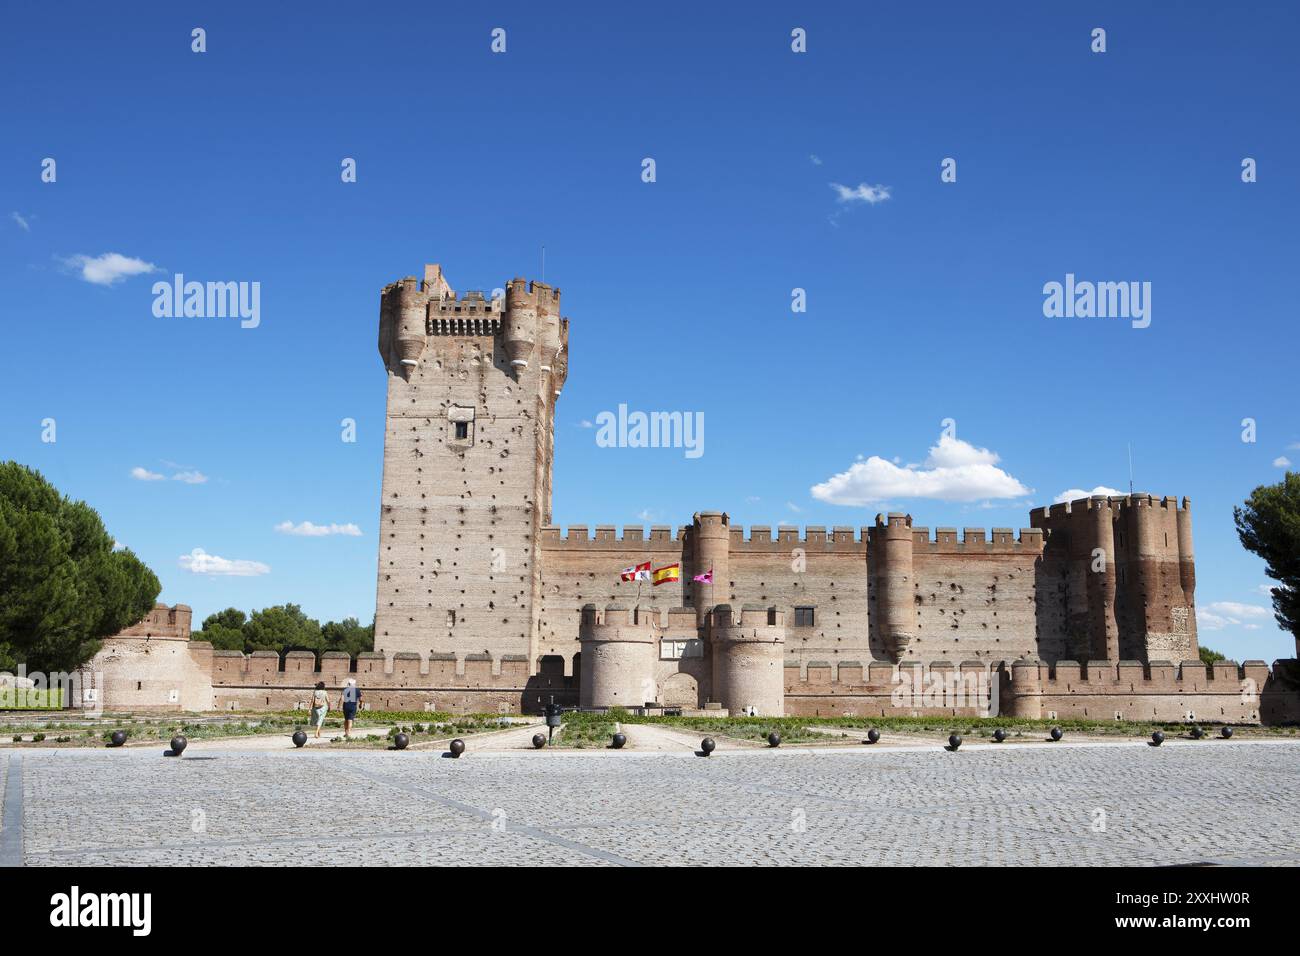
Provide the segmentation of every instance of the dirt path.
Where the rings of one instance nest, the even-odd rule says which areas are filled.
[[[697,751],[704,734],[697,735],[668,729],[654,724],[627,723],[620,726],[621,731],[628,738],[627,749],[637,751]]]

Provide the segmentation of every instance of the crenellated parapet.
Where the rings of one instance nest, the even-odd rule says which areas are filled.
[[[581,670],[580,703],[582,707],[635,707],[656,700],[655,664],[659,629],[659,612],[655,609],[639,607],[632,609],[612,604],[600,612],[593,603],[583,607],[579,635],[581,646]]]
[[[499,338],[511,368],[518,372],[535,365],[544,376],[550,376],[551,397],[558,396],[567,373],[568,322],[560,316],[560,290],[548,285],[519,278],[507,282],[504,297],[487,297],[482,291],[470,291],[458,296],[448,283],[438,264],[426,266],[424,281],[411,275],[388,285],[381,292],[379,335],[379,351],[389,371],[409,381],[415,368],[421,365],[431,337]]]

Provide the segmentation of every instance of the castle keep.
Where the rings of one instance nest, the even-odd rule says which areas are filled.
[[[438,265],[383,288],[377,342],[387,375],[387,410],[379,529],[374,652],[352,661],[339,654],[239,654],[190,645],[211,678],[211,706],[221,709],[304,708],[316,679],[335,687],[353,673],[373,708],[535,713],[546,701],[591,707],[663,707],[781,715],[968,714],[1256,722],[1292,715],[1297,703],[1263,662],[1201,664],[1198,653],[1190,502],[1144,494],[1087,498],[1031,511],[1027,529],[926,528],[906,514],[877,515],[869,527],[740,528],[722,511],[700,510],[682,527],[553,526],[551,514],[555,411],[569,368],[569,322],[561,317],[559,289],[515,278],[495,297],[453,291]],[[656,568],[680,563],[680,580],[654,588],[620,580],[620,569],[648,561]],[[713,584],[691,581],[711,569]]]

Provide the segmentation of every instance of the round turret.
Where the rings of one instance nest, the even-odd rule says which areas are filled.
[[[1002,712],[1007,716],[1031,719],[1040,719],[1042,715],[1042,688],[1040,662],[1036,660],[1022,660],[1013,661],[1010,668],[1010,679]]]
[[[713,673],[713,696],[732,714],[747,712],[752,706],[760,716],[784,716],[784,649],[786,633],[783,612],[757,605],[745,605],[737,621],[730,604],[714,607],[710,620]]]
[[[549,373],[553,371],[554,360],[561,346],[559,304],[559,292],[542,283],[533,283],[537,311],[538,333],[537,344],[540,370]]]
[[[581,670],[579,702],[581,707],[638,707],[656,699],[654,676],[656,634],[653,623],[658,614],[651,609],[637,608],[634,612],[617,605],[607,606],[602,615],[593,604],[583,607],[579,633],[581,645]]]
[[[504,343],[513,368],[520,369],[528,367],[536,341],[538,321],[537,306],[537,295],[529,289],[527,281],[522,278],[516,278],[507,284],[506,295],[507,312],[504,327]]]
[[[408,378],[421,358],[426,342],[427,295],[421,292],[418,280],[414,277],[407,277],[392,291],[395,297],[393,317],[396,323],[395,341],[399,371]]]
[[[713,607],[715,595],[720,595],[725,604],[728,597],[730,585],[729,559],[730,537],[729,515],[722,512],[705,511],[694,514],[691,531],[693,547],[693,576],[713,571],[713,584],[692,582],[691,586],[698,624],[705,624]]]
[[[879,636],[899,662],[903,659],[916,632],[915,586],[913,578],[913,541],[910,515],[890,514],[887,520],[877,514],[870,542],[875,559],[874,564],[876,583],[876,611],[879,622]]]

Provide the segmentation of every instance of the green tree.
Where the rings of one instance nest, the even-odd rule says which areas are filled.
[[[287,604],[253,611],[243,629],[246,651],[273,650],[282,653],[291,650],[303,650],[320,651],[322,647],[321,628],[319,622],[306,616],[299,605]]]
[[[1288,471],[1281,483],[1256,487],[1242,507],[1234,507],[1234,519],[1239,537],[1244,547],[1264,559],[1266,575],[1279,582],[1278,586],[1271,589],[1272,601],[1276,619],[1280,626],[1300,639],[1300,474]]]
[[[192,633],[191,638],[210,642],[215,649],[245,651],[245,639],[244,628],[247,622],[247,617],[243,611],[232,607],[211,615],[204,619],[201,630]]]
[[[1199,657],[1202,663],[1206,665],[1210,665],[1216,662],[1226,660],[1225,655],[1221,653],[1204,646],[1199,646]]]
[[[36,471],[11,461],[0,463],[0,668],[11,669],[24,662],[29,670],[70,671],[91,658],[107,637],[141,620],[152,607],[161,589],[157,576],[129,550],[117,550],[98,513],[84,503],[65,498]]]
[[[328,651],[340,651],[356,657],[357,653],[373,651],[374,645],[374,624],[362,628],[357,618],[349,617],[340,622],[328,622],[321,627],[323,650]]]

